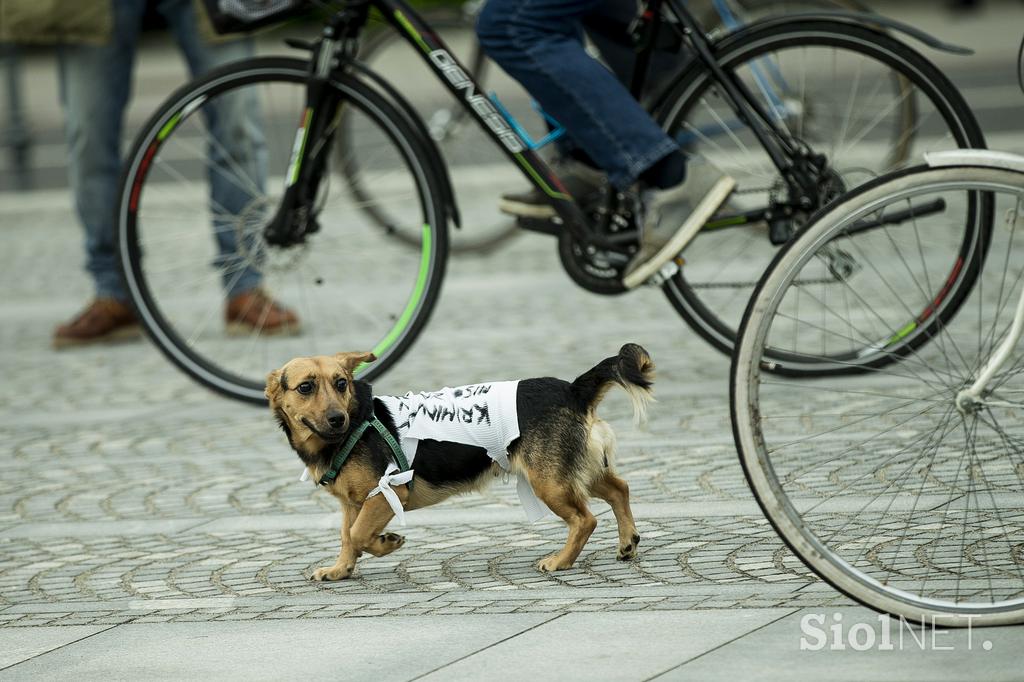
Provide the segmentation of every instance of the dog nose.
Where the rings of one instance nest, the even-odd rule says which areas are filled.
[[[327,417],[327,421],[332,428],[341,428],[344,424],[344,414],[340,412],[335,412],[333,413],[329,413]]]

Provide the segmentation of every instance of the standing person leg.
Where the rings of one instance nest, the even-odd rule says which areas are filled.
[[[298,333],[299,324],[295,313],[272,299],[261,287],[262,281],[259,235],[240,227],[261,227],[267,179],[267,154],[260,103],[254,90],[243,88],[202,107],[208,134],[208,173],[213,230],[219,253],[213,265],[221,270],[221,280],[227,298],[226,321],[229,332],[252,334]],[[219,66],[254,56],[255,50],[251,37],[209,41],[202,31],[193,0],[162,0],[157,8],[169,23],[193,76],[198,77]]]
[[[112,33],[105,45],[61,45],[57,51],[61,102],[65,110],[70,182],[78,215],[85,232],[86,268],[95,284],[95,300],[74,319],[54,330],[53,345],[57,348],[140,336],[140,331],[128,299],[118,265],[113,217],[121,167],[120,150],[123,115],[130,93],[132,68],[146,0],[119,0],[111,3],[113,14]]]

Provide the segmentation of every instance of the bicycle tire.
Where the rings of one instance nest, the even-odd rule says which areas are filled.
[[[871,12],[870,8],[860,0],[738,0],[738,5],[743,11],[751,14],[753,19],[757,20],[769,16],[803,12],[824,11],[836,11]]]
[[[133,144],[122,178],[117,211],[118,254],[129,295],[147,334],[169,360],[198,382],[226,396],[254,404],[265,404],[263,377],[274,365],[254,369],[244,376],[226,366],[226,362],[196,348],[161,308],[157,294],[145,263],[145,250],[140,242],[139,207],[145,200],[147,183],[164,144],[173,139],[187,117],[223,93],[231,93],[252,84],[286,84],[304,91],[310,68],[306,60],[267,56],[224,66],[176,90],[150,118]],[[447,261],[447,223],[440,178],[436,177],[433,164],[407,119],[389,100],[358,79],[348,76],[332,82],[347,108],[359,110],[385,141],[394,145],[395,158],[407,168],[417,201],[408,202],[422,213],[425,238],[411,292],[390,319],[376,344],[377,361],[360,369],[356,376],[369,381],[383,373],[407,352],[430,317],[437,300]],[[264,339],[258,331],[249,338],[254,345]],[[328,352],[368,349],[334,348]]]
[[[459,228],[449,236],[450,252],[454,254],[486,254],[500,247],[519,232],[516,222],[508,216],[494,215],[487,225],[474,224]],[[419,247],[419,235],[395,227],[386,210],[373,201],[372,192],[360,182],[358,159],[349,158],[340,166],[353,191],[360,200],[361,209],[388,234],[414,248]],[[375,67],[374,62],[379,59],[387,60],[387,51],[398,50],[404,55],[411,54],[404,38],[389,26],[383,26],[360,45],[359,60],[388,78],[388,69]],[[440,8],[428,15],[428,24],[443,36],[456,31],[473,31],[467,17]],[[467,66],[481,86],[485,87],[488,75],[492,69],[478,44],[474,44]],[[446,98],[449,107],[454,109],[453,123],[445,126],[474,125],[466,111],[456,102]],[[343,141],[352,134],[346,121],[342,121],[337,134]],[[423,105],[413,105],[423,121],[428,122],[433,118]],[[443,136],[440,140],[435,139],[445,156],[452,155],[445,147],[448,137]]]
[[[925,96],[951,137],[950,143],[960,148],[984,148],[985,142],[979,125],[960,93],[944,75],[924,57],[903,43],[873,28],[847,23],[817,20],[802,20],[784,24],[768,22],[728,36],[714,49],[720,64],[733,71],[763,55],[783,50],[816,46],[840,48],[893,71],[912,85],[916,94],[914,116],[919,109],[916,102]],[[774,250],[766,236],[750,243],[744,255],[750,258],[752,249],[762,264],[751,269],[750,277],[738,283],[735,294],[717,306],[706,299],[711,295],[698,293],[700,285],[689,276],[686,265],[661,287],[671,304],[690,327],[721,352],[731,355],[742,310],[742,306]],[[700,104],[714,83],[702,67],[693,66],[683,74],[659,110],[658,120],[667,131],[677,130]],[[779,362],[775,366],[780,371],[801,372],[800,362]],[[702,242],[700,234],[683,255],[688,261]],[[886,164],[898,164],[904,162],[909,150],[903,149]],[[712,283],[706,291],[714,291]]]
[[[738,19],[746,25],[767,17],[797,13],[839,11],[872,12],[861,0],[732,0],[739,13]],[[701,25],[712,37],[718,37],[731,31],[723,25],[722,18],[713,6],[699,16]]]
[[[832,204],[781,250],[758,284],[743,317],[730,374],[730,405],[734,439],[744,473],[763,513],[794,554],[830,585],[863,605],[883,613],[940,626],[994,626],[1024,622],[1024,599],[1014,585],[1002,600],[976,601],[987,589],[965,584],[966,599],[960,601],[961,576],[956,575],[955,596],[948,596],[952,559],[943,553],[939,565],[935,556],[948,535],[945,525],[952,503],[920,505],[920,514],[933,515],[924,521],[906,520],[905,528],[930,529],[936,539],[907,540],[908,529],[891,552],[907,503],[893,506],[898,495],[922,495],[926,485],[949,491],[950,500],[966,495],[942,476],[967,469],[970,486],[1002,480],[992,472],[992,462],[1000,462],[999,445],[1009,448],[1009,436],[994,437],[995,447],[965,443],[969,436],[927,423],[915,430],[902,415],[920,416],[935,406],[953,414],[957,394],[964,384],[959,377],[915,354],[930,350],[974,373],[999,336],[978,334],[978,358],[971,347],[944,340],[955,323],[962,323],[968,333],[959,338],[973,340],[972,318],[963,307],[911,341],[890,370],[871,375],[870,392],[863,387],[864,374],[853,376],[851,383],[822,386],[805,377],[768,391],[787,411],[808,401],[799,392],[829,390],[834,400],[860,401],[854,405],[817,418],[814,432],[804,421],[822,409],[818,406],[784,417],[763,404],[765,349],[772,324],[797,277],[822,248],[868,211],[878,211],[927,192],[966,193],[965,206],[977,192],[990,197],[1000,190],[1011,194],[1013,213],[1006,213],[1008,230],[978,232],[978,245],[989,261],[1013,262],[1010,245],[1021,255],[1013,236],[1024,191],[1024,173],[998,168],[970,166],[917,167],[887,175]],[[958,566],[994,594],[993,576],[979,577],[985,565],[973,544],[999,539],[999,531],[968,529],[970,491],[956,512],[964,516],[959,553],[973,552],[974,559],[959,558]],[[1015,307],[1015,290],[1024,278],[1020,273],[1008,279],[1004,270],[998,289],[996,316]],[[906,389],[906,384],[923,385],[914,366],[949,380],[924,398]],[[884,510],[870,510],[875,500],[862,504],[865,487],[877,485],[893,497]],[[972,460],[956,459],[956,449],[988,454],[988,472]],[[876,525],[868,534],[858,527],[850,531],[863,539],[855,542],[841,531],[860,518]],[[783,453],[798,442],[788,432],[797,430],[805,440],[828,438],[797,452]],[[990,498],[1007,544],[1017,543],[999,512],[995,496]],[[983,297],[978,273],[971,280],[981,322]],[[1007,492],[1019,499],[1020,475],[1010,475]],[[953,438],[949,463],[941,461],[943,439]],[[908,411],[892,417],[892,401],[899,401]],[[901,447],[892,455],[883,433]],[[796,420],[788,431],[777,424],[785,418]],[[868,298],[859,304],[866,309],[881,302]],[[852,507],[843,495],[862,495]],[[878,415],[862,414],[873,401]],[[884,427],[879,433],[867,437],[864,429]],[[910,369],[903,369],[911,350],[915,355]],[[879,461],[874,469],[854,460]],[[933,568],[939,575],[927,592]],[[832,488],[831,498],[814,485]],[[994,247],[997,236],[1010,246]],[[809,472],[827,467],[829,476]],[[918,513],[919,503],[915,500],[909,514]],[[882,581],[877,575],[883,570],[890,571]]]

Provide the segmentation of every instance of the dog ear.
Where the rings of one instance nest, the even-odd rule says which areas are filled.
[[[283,370],[274,370],[268,374],[266,381],[265,396],[272,401],[278,391],[282,388],[281,381],[283,374]]]
[[[375,361],[378,358],[371,352],[348,352],[344,353],[339,353],[334,356],[345,368],[351,371],[355,370],[361,364]]]

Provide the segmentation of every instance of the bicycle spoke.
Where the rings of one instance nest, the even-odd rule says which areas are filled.
[[[361,109],[352,101],[341,106],[358,136],[352,146],[361,164],[360,180],[383,189],[385,194],[350,196],[348,179],[330,171],[335,159],[326,162],[314,196],[309,197],[307,233],[291,235],[291,245],[268,244],[263,230],[281,209],[281,196],[267,197],[264,184],[282,193],[295,142],[295,122],[305,110],[308,69],[288,70],[298,60],[263,58],[249,80],[230,77],[213,80],[181,125],[162,130],[149,150],[151,168],[131,210],[138,256],[129,266],[147,294],[140,304],[161,332],[158,342],[203,382],[249,400],[260,400],[266,372],[297,355],[331,354],[346,349],[376,348],[383,361],[374,364],[370,372],[389,364],[388,353],[401,352],[405,337],[432,304],[433,296],[423,293],[441,281],[430,268],[444,260],[443,244],[425,255],[376,226],[369,212],[375,203],[419,234],[438,235],[426,211],[442,213],[428,188],[431,170],[418,146],[395,138],[410,134],[405,117],[376,108]],[[246,102],[248,123],[263,119],[245,143],[221,134],[226,121],[215,116]],[[340,133],[336,118],[322,138],[308,140],[305,161],[332,153],[326,142]],[[227,293],[257,291],[261,294],[234,300],[231,319],[223,319]],[[278,325],[276,317],[293,314],[299,323]],[[373,254],[373,267],[367,267],[366,254]],[[297,213],[294,222],[306,220]]]
[[[1024,243],[1015,236],[1016,215],[1024,196],[1001,185],[1024,182],[1024,176],[996,169],[998,192],[950,187],[988,172],[980,169],[924,169],[895,175],[872,195],[839,200],[817,230],[813,225],[778,261],[750,307],[756,342],[744,338],[738,357],[751,358],[734,369],[734,387],[750,387],[744,403],[733,403],[744,464],[763,473],[750,479],[766,511],[810,566],[830,566],[830,576],[866,603],[900,612],[951,614],[955,609],[1010,623],[1024,617],[1024,533],[1016,507],[1024,486],[1024,432],[1017,426],[1024,411],[1024,356],[1015,352],[974,403],[957,401],[1009,332],[1024,281]],[[817,380],[775,380],[765,373],[768,351],[792,340],[793,347],[812,354],[862,348],[906,318],[915,319],[915,336],[901,335],[891,348],[872,354],[878,366]],[[846,227],[865,215],[842,205],[865,206],[880,220],[893,213],[908,213],[906,224],[844,234]],[[814,269],[835,266],[836,249],[850,254],[863,269],[828,286]],[[924,219],[910,211],[933,184],[946,200],[945,219]],[[988,216],[1005,217],[998,230],[976,229]],[[958,291],[946,282],[951,271],[974,288]],[[969,259],[977,252],[989,254],[980,273]],[[925,316],[913,314],[920,301],[929,307]],[[842,358],[837,367],[851,366],[860,358]],[[953,267],[954,254],[965,263]],[[942,313],[947,304],[958,314]]]

